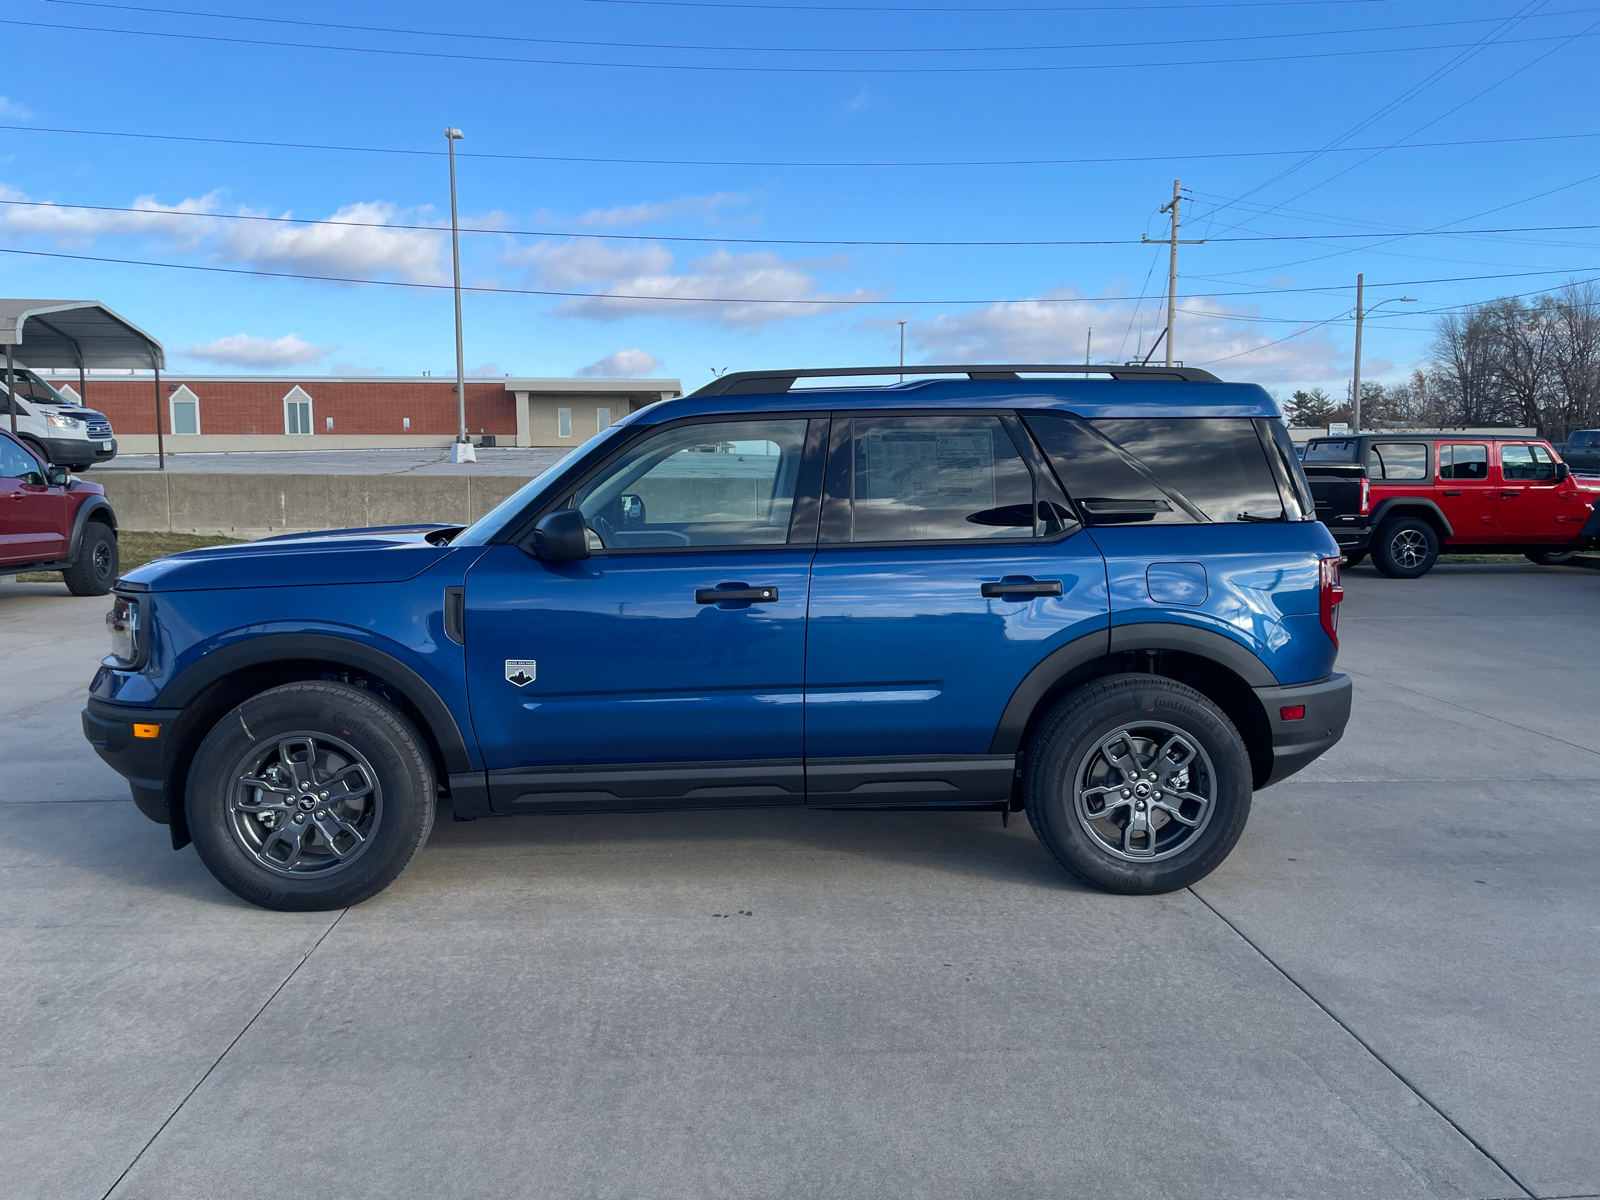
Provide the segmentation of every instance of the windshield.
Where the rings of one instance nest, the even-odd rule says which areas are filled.
[[[4,367],[0,365],[0,381],[24,400],[34,403],[53,405],[70,405],[71,402],[31,371],[26,369],[15,369],[8,373]],[[14,383],[14,389],[10,386]]]
[[[624,418],[573,449],[451,540],[450,545],[457,546],[485,544],[513,520],[574,462],[605,442],[631,431],[631,420]]]

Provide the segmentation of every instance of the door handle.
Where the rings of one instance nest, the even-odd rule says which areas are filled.
[[[1458,490],[1447,490],[1442,492],[1442,495],[1446,497],[1460,497],[1463,493]]]
[[[998,582],[986,582],[981,585],[980,591],[983,598],[1003,598],[1011,596],[1062,596],[1062,584],[1060,580],[1030,580],[1010,580]]]
[[[778,587],[738,587],[734,588],[716,588],[696,589],[694,601],[698,604],[716,604],[724,602],[748,602],[760,603],[777,601],[779,597]]]
[[[1521,494],[1520,490],[1502,490],[1499,494],[1501,498],[1513,498],[1518,496]]]

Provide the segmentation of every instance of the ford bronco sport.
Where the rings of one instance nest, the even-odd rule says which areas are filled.
[[[360,902],[391,883],[425,843],[441,796],[459,820],[497,815],[787,805],[1026,812],[1038,837],[1068,871],[1109,891],[1146,894],[1179,888],[1213,871],[1237,842],[1256,790],[1295,773],[1340,739],[1350,709],[1350,679],[1336,672],[1339,548],[1320,522],[1276,403],[1263,390],[1180,367],[980,366],[737,373],[619,420],[471,526],[350,529],[187,552],[134,570],[116,586],[111,653],[92,681],[83,731],[104,759],[129,779],[136,803],[238,895],[272,909],[323,909]],[[902,373],[937,377],[877,387],[848,379]],[[843,382],[795,390],[801,377]]]

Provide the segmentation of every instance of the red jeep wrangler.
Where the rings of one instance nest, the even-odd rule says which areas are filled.
[[[1376,569],[1393,578],[1417,578],[1431,569],[1440,553],[1519,553],[1546,566],[1567,561],[1578,551],[1593,548],[1600,533],[1600,478],[1574,476],[1549,443],[1539,438],[1468,435],[1367,433],[1315,439],[1306,445],[1302,462],[1316,502],[1317,517],[1331,529],[1350,566],[1371,554]]]
[[[71,593],[82,596],[107,594],[118,575],[119,559],[115,516],[101,486],[76,479],[63,467],[47,467],[20,441],[0,429],[0,576],[39,570],[60,570]]]

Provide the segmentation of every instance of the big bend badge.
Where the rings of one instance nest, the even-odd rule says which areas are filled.
[[[537,664],[535,660],[509,660],[505,661],[505,679],[520,688],[535,680]]]

